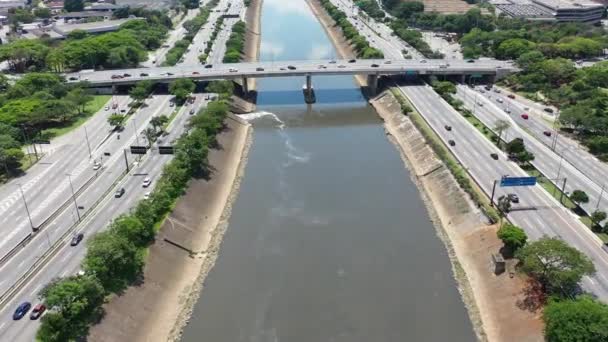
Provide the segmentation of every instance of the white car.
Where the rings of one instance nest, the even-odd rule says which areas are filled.
[[[238,69],[234,68],[230,68],[229,71],[230,72],[238,72]]]
[[[144,195],[144,199],[149,199],[149,198],[151,194],[151,192],[146,192]]]
[[[496,101],[499,103],[503,103],[504,102],[501,98],[497,98]]]
[[[145,188],[149,187],[152,181],[151,178],[147,177],[146,177],[143,182],[142,185]]]
[[[93,170],[97,170],[101,168],[102,164],[96,161],[93,166]]]

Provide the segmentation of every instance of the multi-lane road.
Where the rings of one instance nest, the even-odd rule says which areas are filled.
[[[69,219],[70,214],[68,210],[53,221],[53,226],[59,227],[48,237],[35,240],[25,253],[19,254],[15,260],[1,269],[3,282],[9,284],[13,278],[28,270],[28,265],[21,265],[15,269],[14,264],[21,264],[23,258],[27,262],[40,260],[41,269],[13,295],[0,311],[0,340],[13,341],[33,341],[38,325],[38,321],[30,321],[27,317],[19,321],[11,321],[11,315],[16,306],[23,301],[38,302],[37,295],[41,288],[55,277],[74,275],[79,271],[81,262],[86,252],[86,240],[106,227],[111,220],[132,208],[147,192],[152,191],[156,179],[160,176],[163,166],[173,157],[169,155],[161,155],[153,148],[139,162],[129,155],[131,167],[129,173],[124,176],[125,166],[122,157],[106,164],[109,170],[103,171],[115,173],[118,181],[103,189],[92,188],[91,194],[78,199],[80,201],[100,201],[93,211],[78,225],[71,227],[71,231],[66,233],[71,223]],[[163,138],[163,144],[176,139],[183,133],[191,110],[198,111],[206,102],[203,95],[197,95],[194,104],[182,107],[168,128],[169,134]],[[168,105],[169,96],[156,96],[149,101],[149,108],[161,109],[159,112],[173,110]],[[85,240],[75,247],[69,245],[70,239],[75,232],[85,233]],[[121,198],[113,198],[114,190],[121,187],[127,191]],[[152,186],[145,188],[141,185],[146,176],[152,178]],[[45,256],[50,244],[55,252],[50,256]],[[118,151],[119,156],[123,151]]]

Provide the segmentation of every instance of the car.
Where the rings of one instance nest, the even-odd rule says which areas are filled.
[[[319,64],[318,69],[325,69],[328,68],[324,65],[320,65]]]
[[[550,131],[545,130],[547,131],[543,131],[543,134],[548,137],[550,137],[552,134],[552,132]]]
[[[447,131],[451,131],[452,129],[452,127],[448,125],[446,125],[444,126]]]
[[[238,72],[238,69],[234,68],[230,68],[229,71],[230,72]]]
[[[194,109],[190,109],[189,114],[192,115],[196,112],[195,111]]]
[[[504,102],[501,98],[497,98],[496,101],[499,103],[503,103]]]
[[[383,63],[385,64],[391,64],[393,63],[389,60],[388,60]]]
[[[512,193],[509,193],[507,196],[507,197],[511,202],[515,203],[519,203],[519,198],[516,194]]]
[[[127,73],[124,73],[122,76],[126,78],[131,77],[131,75]]]
[[[175,74],[168,72],[164,75],[168,76],[172,76]]]
[[[280,71],[281,69],[283,71],[287,69],[284,67],[280,67]]]
[[[344,68],[347,66],[343,65],[339,65],[338,68]]]
[[[504,108],[504,111],[507,113],[511,113],[511,110],[508,108]]]
[[[509,94],[507,97],[511,99],[515,99],[515,96],[513,94]]]
[[[453,140],[449,140],[448,143],[450,146],[455,146],[455,141]]]
[[[46,306],[43,304],[37,304],[32,311],[32,312],[30,315],[30,320],[35,320],[39,318],[46,310]]]
[[[140,73],[140,77],[146,77],[150,75],[147,73]]]
[[[176,104],[172,101],[170,101],[169,105],[170,107],[174,107],[175,105]]]
[[[121,187],[122,188],[117,189],[114,195],[116,197],[114,198],[118,198],[122,197],[123,194],[124,196],[125,190],[125,189]]]
[[[213,65],[212,64],[208,64],[204,66],[204,68],[209,69],[213,67]]]
[[[355,59],[351,59],[347,62],[350,63],[354,63],[357,61]]]
[[[258,67],[257,66],[256,71],[264,71],[264,68],[260,67]]]
[[[200,73],[196,71],[192,72],[192,75],[200,75]]]
[[[522,115],[521,113],[521,118],[525,120],[528,120],[529,118],[528,114],[524,113]]]
[[[495,88],[492,90],[496,93],[501,93],[501,90],[497,88]]]
[[[124,114],[125,112],[126,114],[126,108],[125,110],[124,108],[119,111]]]
[[[73,236],[70,243],[71,246],[77,246],[82,240],[84,236],[84,234],[82,233],[78,233]]]
[[[18,306],[13,315],[13,320],[19,320],[24,316],[25,316],[30,309],[31,307],[31,303],[29,302],[23,302]]]
[[[494,160],[498,160],[498,158],[499,158],[497,153],[491,153],[490,155]]]
[[[420,60],[420,63],[427,63],[427,61],[423,59],[424,60]]]
[[[484,88],[488,91],[490,91],[492,89],[492,85],[486,85]]]
[[[146,192],[144,195],[144,199],[149,199],[149,198],[151,194],[151,192]]]
[[[155,63],[158,61],[154,60],[152,62],[153,64],[157,64]]]
[[[117,103],[113,103],[112,105],[112,109],[117,109],[118,108],[118,104]]]
[[[547,108],[549,107],[543,109],[543,110],[548,113],[552,113],[555,111],[551,108]]]
[[[473,63],[476,61],[472,59],[470,59],[466,61],[468,62],[466,63]]]
[[[485,90],[483,89],[479,89],[480,94],[481,93],[485,93]]]
[[[289,65],[287,68],[290,70],[296,70],[296,67],[292,65]]]
[[[143,180],[142,187],[146,188],[149,187],[152,181],[151,178],[147,177]]]
[[[73,76],[68,78],[70,79],[68,80],[74,81],[78,80],[78,77]]]
[[[105,111],[108,111],[110,108],[111,107],[106,105],[104,108]]]
[[[102,164],[100,162],[96,161],[95,161],[93,166],[93,170],[97,170],[101,168]]]
[[[121,79],[124,77],[120,75],[113,75],[112,74],[111,79]]]
[[[372,67],[376,68],[380,66],[377,64],[371,64],[371,68]]]
[[[478,106],[483,107],[483,103],[479,101],[477,103]]]
[[[78,277],[79,276],[83,276],[85,275],[85,271],[81,269],[76,273]]]
[[[331,60],[330,59],[329,64],[335,64],[338,62],[335,60]]]

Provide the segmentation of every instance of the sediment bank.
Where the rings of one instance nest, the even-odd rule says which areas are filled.
[[[252,130],[251,125],[232,115],[226,120],[227,129],[217,137],[220,148],[209,151],[209,162],[213,173],[209,179],[192,179],[186,192],[177,202],[174,209],[164,222],[157,236],[156,242],[150,247],[141,285],[131,287],[122,294],[111,299],[104,307],[106,314],[102,322],[91,329],[89,336],[89,341],[178,341],[181,331],[189,319],[192,308],[199,296],[206,276],[215,263],[223,236],[227,228],[233,202],[237,196],[252,139]]]

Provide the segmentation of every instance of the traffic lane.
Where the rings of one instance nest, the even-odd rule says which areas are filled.
[[[537,210],[515,211],[509,212],[509,217],[513,222],[526,230],[531,238],[537,238],[543,235],[559,236],[590,257],[598,269],[598,273],[583,282],[586,289],[592,290],[595,295],[607,301],[608,278],[604,275],[608,274],[608,255],[603,251],[591,232],[560,205],[541,188],[538,186],[518,189],[518,196],[527,203],[537,203]],[[476,149],[463,151],[452,149],[459,159],[468,156],[467,168],[487,194],[491,189],[492,179],[478,170],[479,160],[478,150],[486,150],[481,154],[497,153],[498,149],[481,135],[482,134],[468,124],[469,134],[463,135],[462,139],[474,139]],[[429,89],[418,89],[412,90],[408,87],[402,87],[403,92],[411,98],[418,105],[425,102],[434,103],[436,107],[443,108],[439,113],[450,113],[445,118],[456,126],[458,121],[469,124],[463,118],[433,92]],[[515,165],[505,160],[500,160],[492,164],[500,168],[499,174],[506,172],[511,175],[524,176],[524,172]],[[426,110],[420,110],[430,118],[434,114]],[[426,97],[422,96],[418,98],[416,93],[421,91],[426,92]],[[442,138],[446,139],[438,127],[434,127]],[[498,191],[499,195],[507,192],[499,187]]]
[[[64,277],[76,274],[81,268],[81,263],[86,253],[86,242],[97,232],[105,230],[110,222],[117,217],[128,212],[149,191],[155,186],[154,182],[147,188],[142,187],[142,176],[132,174],[123,184],[118,186],[127,189],[126,193],[120,198],[109,197],[105,207],[97,213],[96,217],[92,220],[79,231],[84,233],[85,237],[81,243],[75,247],[69,246],[69,238],[61,250],[45,268],[20,292],[24,294],[21,299],[15,299],[0,312],[0,317],[10,318],[12,311],[19,303],[27,300],[33,304],[38,303],[37,298],[40,289],[58,276]],[[39,325],[39,320],[28,322],[20,325],[19,322],[27,321],[27,317],[19,321],[7,320],[6,330],[0,329],[0,335],[11,341],[33,341]],[[164,164],[172,158],[168,155],[157,155],[151,158],[147,158],[140,168],[140,172],[154,178],[159,177]]]

